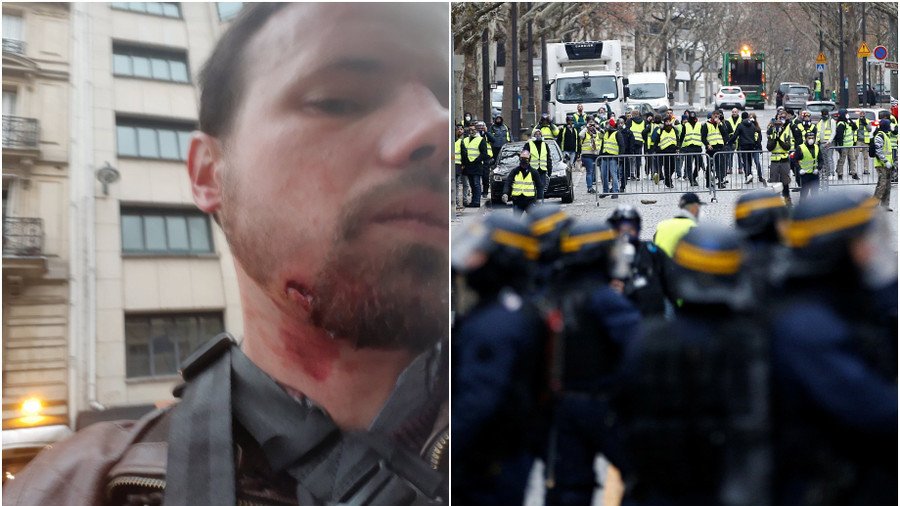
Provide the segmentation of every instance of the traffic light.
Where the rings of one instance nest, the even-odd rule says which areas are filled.
[[[751,50],[749,46],[745,44],[741,47],[740,54],[741,58],[745,59],[749,59],[751,56]]]

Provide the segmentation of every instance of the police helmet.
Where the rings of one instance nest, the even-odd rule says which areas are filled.
[[[538,241],[539,253],[538,260],[542,262],[551,262],[559,257],[559,244],[561,235],[572,223],[572,218],[564,212],[559,204],[544,204],[539,206],[533,206],[527,214],[527,224],[533,237]]]
[[[521,287],[528,281],[534,261],[539,253],[537,240],[532,237],[528,226],[520,220],[506,213],[494,213],[473,222],[457,235],[452,242],[451,257],[451,264],[455,273],[464,275],[468,284],[477,291],[482,292],[499,289],[504,286]]]
[[[777,222],[788,219],[788,211],[782,196],[766,190],[757,190],[740,195],[734,208],[736,229],[747,240],[763,240],[769,242],[778,242],[779,237],[777,229]]]
[[[848,245],[852,239],[863,236],[876,222],[878,201],[865,192],[859,191],[847,191],[845,192],[829,192],[816,198],[804,200],[794,208],[793,216],[789,221],[785,232],[784,241],[791,251],[791,260],[787,275],[791,277],[805,277],[830,274],[846,270],[850,263]]]
[[[608,272],[610,252],[617,237],[617,232],[605,222],[594,220],[576,222],[562,234],[560,242],[560,259],[563,267],[570,268],[586,268]]]
[[[607,219],[607,222],[614,227],[618,228],[619,224],[623,222],[631,222],[639,232],[640,231],[642,222],[640,214],[634,206],[627,204],[620,204]]]
[[[713,224],[701,224],[692,228],[676,245],[672,259],[675,266],[673,270],[674,289],[678,297],[687,303],[704,305],[723,304],[736,309],[746,308],[752,299],[752,290],[750,285],[741,273],[742,255],[738,233],[730,228]]]

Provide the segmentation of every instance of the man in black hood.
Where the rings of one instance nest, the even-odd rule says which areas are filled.
[[[835,131],[835,135],[833,143],[839,154],[836,169],[838,180],[843,179],[843,168],[846,160],[849,166],[848,168],[851,178],[858,180],[856,164],[856,154],[855,150],[851,149],[855,144],[857,126],[855,122],[848,119],[846,109],[840,109]]]
[[[744,173],[745,179],[744,183],[749,184],[753,182],[752,167],[752,154],[749,152],[755,150],[756,144],[756,130],[746,111],[742,113],[742,119],[736,130],[732,134],[726,144],[733,144],[736,142],[738,147],[740,167]]]

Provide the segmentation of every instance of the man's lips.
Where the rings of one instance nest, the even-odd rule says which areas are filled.
[[[377,209],[373,209],[367,222],[374,224],[399,224],[404,223],[417,224],[421,226],[439,228],[446,231],[449,226],[449,211],[445,200],[439,195],[431,191],[419,192],[413,191],[413,195],[407,195],[390,199],[380,204]]]

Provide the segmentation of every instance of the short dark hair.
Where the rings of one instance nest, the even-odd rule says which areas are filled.
[[[245,6],[227,31],[219,40],[199,75],[199,82],[201,90],[199,120],[201,131],[216,137],[223,137],[229,132],[242,97],[245,85],[244,64],[244,53],[249,41],[277,11],[290,4],[286,3],[253,3]]]

